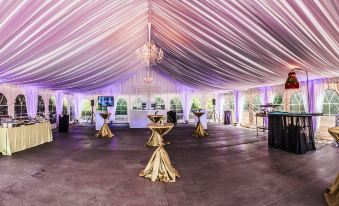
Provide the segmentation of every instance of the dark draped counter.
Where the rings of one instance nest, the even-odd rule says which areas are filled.
[[[298,113],[276,112],[268,113],[268,145],[271,147],[277,148],[294,153],[299,154],[303,154],[309,151],[316,150],[315,146],[314,137],[314,133],[312,121],[312,116],[319,116],[323,114],[315,113]]]

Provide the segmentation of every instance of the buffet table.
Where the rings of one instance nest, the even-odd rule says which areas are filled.
[[[323,114],[303,113],[298,113],[276,112],[268,113],[268,146],[278,148],[283,150],[298,154],[303,154],[309,151],[316,150],[315,145],[314,138],[314,134],[312,124],[312,117],[321,115]]]
[[[15,152],[21,151],[47,142],[51,142],[53,138],[52,134],[51,125],[48,121],[44,123],[42,123],[17,127],[9,128],[0,128],[0,152],[4,155],[10,155]]]
[[[148,128],[148,124],[153,123],[148,119],[148,115],[154,115],[156,111],[158,111],[157,115],[162,115],[164,120],[166,121],[167,117],[167,110],[130,110],[129,113],[129,119],[130,128]]]

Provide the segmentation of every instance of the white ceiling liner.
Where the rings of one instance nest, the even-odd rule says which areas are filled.
[[[41,86],[53,89],[80,91],[94,90],[124,81],[144,68],[139,62],[135,52],[147,39],[147,21],[151,7],[152,38],[165,52],[164,61],[153,69],[168,77],[173,78],[185,85],[203,90],[220,90],[243,89],[256,86],[277,84],[285,81],[291,66],[297,66],[308,70],[312,78],[339,76],[338,57],[338,0],[314,1],[303,0],[291,1],[253,0],[239,1],[149,1],[145,0],[125,1],[102,0],[98,1],[58,1],[30,0],[28,1],[0,1],[0,81]]]

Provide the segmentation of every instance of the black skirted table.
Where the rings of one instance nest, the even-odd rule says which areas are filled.
[[[232,115],[231,111],[224,111],[224,125],[228,125],[232,124]]]
[[[314,131],[312,125],[312,116],[320,116],[323,114],[317,113],[298,113],[276,112],[268,113],[268,146],[278,148],[283,150],[298,154],[303,154],[309,151],[316,150],[315,146],[314,137]]]

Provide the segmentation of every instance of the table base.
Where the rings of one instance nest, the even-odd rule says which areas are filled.
[[[339,127],[331,127],[333,128],[329,128],[328,131],[338,144],[339,142]]]
[[[159,144],[166,145],[170,144],[170,142],[165,142],[163,138],[157,133],[153,131],[152,132],[152,133],[146,144],[146,146],[153,147],[157,147],[161,145]]]
[[[107,123],[104,123],[102,128],[100,130],[96,135],[97,137],[104,138],[110,138],[114,136],[109,127]]]
[[[338,173],[335,181],[332,185],[332,186],[329,187],[327,192],[325,193],[324,194],[326,201],[328,205],[334,205],[332,206],[339,205],[339,173]]]
[[[176,177],[180,177],[180,176],[177,170],[173,167],[169,158],[168,154],[163,147],[164,146],[159,146],[154,152],[144,170],[142,170],[139,174],[139,176],[142,176],[151,179],[151,181],[171,182],[175,182],[176,181]]]
[[[195,137],[203,137],[208,136],[208,134],[204,129],[202,124],[199,120],[198,122],[193,135]]]

